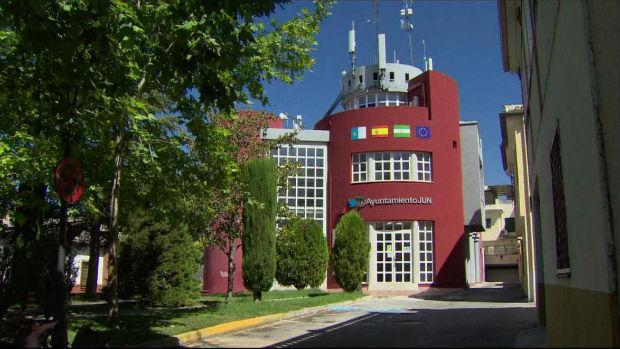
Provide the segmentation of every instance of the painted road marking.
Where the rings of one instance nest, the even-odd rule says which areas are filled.
[[[352,312],[361,311],[371,313],[384,313],[395,314],[409,313],[413,313],[417,312],[401,308],[395,307],[367,307],[345,306],[336,306],[327,308],[331,311],[338,312]]]
[[[316,332],[311,334],[305,335],[293,341],[277,346],[276,348],[285,348],[291,345],[298,344],[321,335],[321,334],[335,331],[340,329],[357,323],[371,318],[380,315],[378,314],[370,314],[370,315],[362,317],[354,321],[346,322],[323,331],[317,330],[321,332]]]

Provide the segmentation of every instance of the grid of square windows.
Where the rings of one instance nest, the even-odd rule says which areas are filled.
[[[343,107],[347,110],[362,108],[379,107],[392,106],[407,105],[407,98],[406,93],[370,93],[355,97],[349,100],[344,102]]]
[[[433,283],[433,221],[416,221],[417,229],[419,249],[419,283]]]
[[[353,182],[365,182],[367,179],[367,154],[353,154]]]
[[[410,180],[410,153],[406,152],[395,152],[393,154],[394,176],[394,180]]]
[[[412,263],[411,234],[411,222],[376,222],[374,225],[376,237],[375,249],[376,269],[376,278],[377,282],[413,282],[411,263]]]
[[[415,161],[416,165],[417,180],[427,182],[431,181],[431,153],[414,153]]]
[[[391,153],[387,152],[383,152],[381,153],[374,153],[373,159],[374,161],[374,176],[375,180],[379,181],[390,180],[391,178]]]
[[[288,183],[287,188],[278,187],[278,201],[285,204],[293,213],[302,218],[315,219],[325,230],[326,182],[326,147],[313,145],[282,145],[272,150],[271,154],[277,161],[279,165],[283,165],[288,162],[299,162],[300,166],[295,174],[288,177]],[[281,228],[284,222],[282,217],[278,217],[278,226]]]
[[[352,155],[352,183],[382,181],[409,181],[430,182],[432,179],[432,157],[431,153],[421,152],[377,152],[373,153],[357,153]]]

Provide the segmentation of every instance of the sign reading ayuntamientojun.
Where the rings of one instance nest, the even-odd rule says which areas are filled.
[[[376,199],[370,198],[355,198],[347,200],[347,206],[350,208],[362,208],[368,205],[372,207],[376,205],[388,205],[411,204],[415,204],[428,205],[432,204],[432,197],[428,196],[420,197],[405,197],[383,198]]]

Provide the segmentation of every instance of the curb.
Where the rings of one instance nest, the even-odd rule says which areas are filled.
[[[229,332],[242,330],[272,323],[282,320],[327,311],[328,308],[335,305],[344,305],[349,304],[363,300],[372,298],[372,295],[366,295],[356,299],[335,303],[300,309],[284,313],[279,313],[257,317],[239,320],[220,324],[168,337],[163,339],[133,345],[130,347],[155,347],[159,348],[166,347],[178,347],[188,343]]]

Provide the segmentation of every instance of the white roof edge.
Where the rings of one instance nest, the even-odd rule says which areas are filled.
[[[273,128],[269,128],[263,133],[263,137],[267,139],[275,139],[283,135],[291,133],[298,131],[296,139],[303,142],[318,142],[325,143],[329,142],[329,136],[330,132],[323,130],[299,130],[287,129]]]

